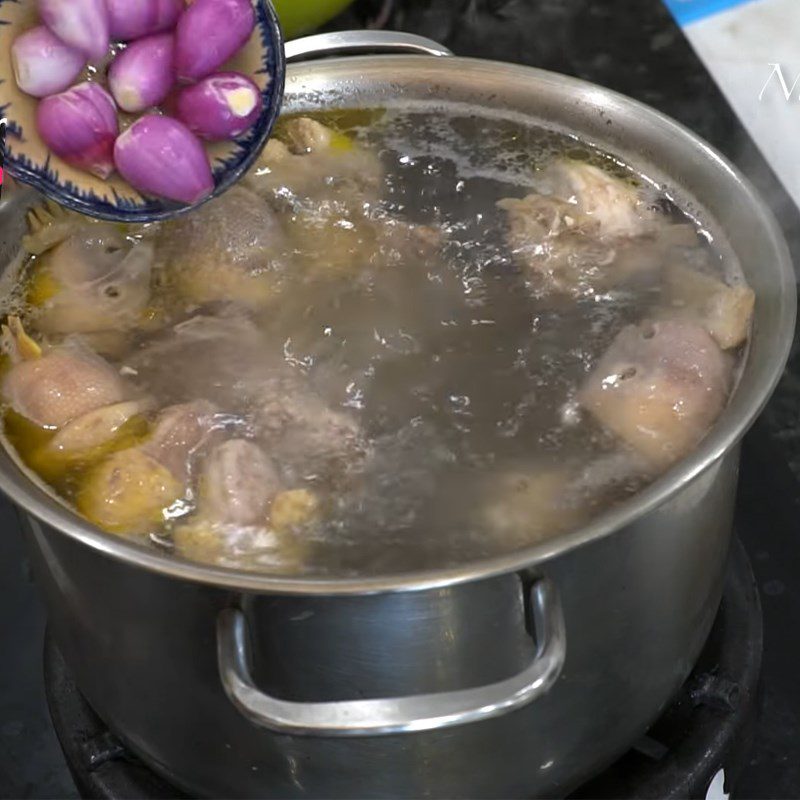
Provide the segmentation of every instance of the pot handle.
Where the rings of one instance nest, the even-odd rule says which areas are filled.
[[[306,736],[351,737],[407,733],[451,727],[495,717],[519,708],[544,695],[559,677],[565,660],[566,640],[563,612],[555,586],[550,580],[541,578],[532,585],[530,594],[532,617],[537,636],[537,648],[532,662],[522,672],[508,679],[471,689],[391,698],[307,703],[284,700],[268,695],[257,688],[250,673],[246,617],[240,609],[228,608],[220,613],[217,626],[218,662],[222,683],[229,698],[242,714],[254,723],[279,733]]]
[[[342,53],[415,53],[436,56],[450,56],[453,52],[432,40],[417,35],[399,32],[387,31],[354,30],[317,34],[285,42],[285,58],[287,62]]]

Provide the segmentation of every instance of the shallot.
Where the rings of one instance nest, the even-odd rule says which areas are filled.
[[[60,39],[66,44],[79,50],[91,60],[100,60],[107,54],[110,42],[109,17],[105,0],[38,0],[39,11],[42,22]]]
[[[17,85],[23,92],[38,98],[61,92],[70,86],[85,66],[86,59],[80,51],[65,44],[45,26],[38,26],[20,35],[11,46],[11,62]]]
[[[176,28],[176,64],[177,74],[180,79],[195,81],[207,76],[216,70],[235,54],[249,39],[255,26],[255,13],[250,0],[195,0],[181,17]]]
[[[208,157],[201,143],[183,123],[169,117],[150,114],[140,118],[126,131],[119,136],[114,147],[114,160],[121,175],[135,188],[145,193],[156,195],[188,204],[195,204],[212,193],[214,184]]]
[[[112,62],[108,74],[109,87],[118,106],[125,111],[135,113],[160,104],[167,96],[174,82],[174,40],[172,34],[166,33],[145,37],[132,43]]]
[[[182,90],[177,99],[175,106],[177,115],[191,130],[202,138],[215,141],[235,138],[252,126],[258,117],[262,107],[261,95],[258,86],[246,76],[236,72],[227,72],[209,76],[196,84]]]
[[[106,0],[109,16],[111,39],[118,41],[129,41],[173,29],[185,7],[183,0]]]
[[[43,141],[53,153],[68,163],[105,179],[110,175],[114,168],[113,157],[114,143],[118,133],[118,121],[114,101],[107,91],[96,83],[84,82],[73,87],[62,93],[47,97],[39,103],[37,111],[37,129]]]

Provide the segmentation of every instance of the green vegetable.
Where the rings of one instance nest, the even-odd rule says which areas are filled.
[[[273,4],[278,15],[285,37],[291,39],[309,32],[322,25],[331,19],[351,4],[353,0],[274,0]]]

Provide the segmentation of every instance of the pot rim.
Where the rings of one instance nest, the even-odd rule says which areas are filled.
[[[774,342],[758,370],[758,381],[743,380],[753,368],[748,358],[741,383],[717,423],[695,450],[647,488],[595,518],[591,523],[573,532],[506,554],[456,566],[361,578],[286,577],[192,563],[101,531],[55,500],[23,471],[0,465],[0,489],[33,517],[105,555],[168,577],[229,589],[275,594],[354,595],[425,590],[475,581],[506,573],[522,571],[618,531],[660,506],[733,449],[764,407],[781,377],[794,337],[797,301],[795,276],[789,251],[776,219],[749,181],[723,155],[686,127],[650,106],[590,82],[531,67],[472,58],[411,56],[360,56],[325,60],[324,68],[346,67],[355,72],[380,64],[396,71],[423,65],[434,74],[441,70],[500,70],[508,79],[550,83],[574,94],[590,92],[593,104],[625,109],[703,152],[717,171],[725,173],[731,189],[747,207],[754,224],[761,226],[776,257],[775,270],[779,302],[774,322]],[[298,71],[320,68],[301,63],[287,70],[287,86]]]

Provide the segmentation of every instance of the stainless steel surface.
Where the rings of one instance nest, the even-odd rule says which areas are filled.
[[[371,30],[354,30],[317,34],[285,42],[285,57],[287,62],[338,54],[376,53],[380,52],[391,53],[413,53],[434,56],[451,56],[452,52],[440,44],[419,35],[389,31]]]
[[[97,712],[142,760],[193,796],[273,798],[521,797],[560,796],[612,761],[645,731],[687,676],[705,640],[719,602],[729,543],[739,452],[733,451],[662,507],[630,527],[550,561],[521,576],[526,581],[545,573],[559,590],[569,643],[562,675],[546,695],[519,710],[480,722],[441,730],[376,737],[286,736],[253,724],[230,701],[219,678],[215,623],[223,610],[240,606],[247,615],[254,685],[270,695],[302,704],[468,690],[515,676],[531,661],[532,649],[518,573],[426,591],[334,596],[244,594],[167,577],[103,555],[54,529],[36,525],[27,535],[37,584],[45,594],[51,628],[80,687]]]
[[[538,635],[531,662],[519,674],[491,684],[464,690],[400,697],[303,703],[273,697],[258,688],[250,672],[246,614],[238,609],[227,609],[220,614],[218,621],[218,658],[222,684],[235,706],[251,721],[275,732],[294,735],[341,736],[367,736],[409,733],[447,728],[493,718],[522,707],[542,696],[552,687],[562,670],[566,654],[566,635],[560,602],[554,585],[548,579],[540,579],[530,588],[530,610]]]
[[[726,233],[758,298],[749,356],[738,390],[716,427],[692,455],[644,492],[576,532],[504,557],[426,573],[377,575],[363,580],[317,576],[294,580],[188,564],[96,531],[31,482],[6,453],[0,453],[0,486],[29,514],[27,527],[34,567],[60,648],[92,706],[146,763],[186,790],[198,795],[249,797],[530,797],[562,794],[611,761],[647,728],[688,674],[708,632],[718,605],[729,544],[738,465],[738,441],[768,398],[782,370],[795,328],[795,283],[786,247],[768,210],[736,170],[690,132],[652,110],[599,87],[531,69],[459,58],[385,56],[336,59],[290,67],[285,110],[406,104],[432,108],[443,102],[568,129],[619,156],[659,183],[703,221],[715,221]],[[251,682],[264,695],[302,705],[470,691],[515,677],[530,665],[533,647],[520,588],[544,577],[557,587],[570,640],[562,675],[538,701],[494,718],[455,727],[376,737],[286,736],[252,723],[227,697],[218,672],[216,623],[221,613],[240,608],[248,621]],[[0,211],[6,256],[16,249],[23,226],[24,195],[19,194]]]

